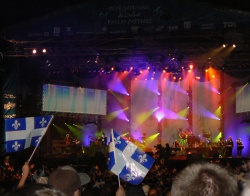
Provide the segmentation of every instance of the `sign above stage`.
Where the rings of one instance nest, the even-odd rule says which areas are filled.
[[[64,36],[69,37],[75,36],[88,38],[94,36],[122,35],[127,34],[132,35],[137,34],[139,35],[155,33],[169,33],[181,31],[199,30],[226,29],[248,27],[250,22],[250,14],[248,13],[230,9],[219,9],[208,4],[198,3],[192,4],[186,1],[170,1],[160,0],[156,2],[152,0],[146,1],[137,1],[95,1],[87,3],[82,3],[76,6],[73,6],[39,18],[28,21],[11,29],[5,30],[10,39],[29,39],[41,37],[60,37]]]

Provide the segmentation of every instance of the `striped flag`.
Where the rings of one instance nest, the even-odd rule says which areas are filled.
[[[53,114],[49,116],[30,117],[24,118],[18,118],[6,119],[5,121],[5,125],[6,147],[6,151],[7,153],[16,152],[23,150],[32,146],[36,146],[39,145],[41,139],[46,132],[49,125],[53,118]]]
[[[154,159],[149,155],[139,148],[134,144],[122,138],[119,134],[114,131],[113,133],[114,137],[113,136],[110,143],[109,158],[109,162],[108,169],[118,176],[122,179],[130,183],[130,184],[137,185],[142,182],[142,181],[152,166],[154,162]]]

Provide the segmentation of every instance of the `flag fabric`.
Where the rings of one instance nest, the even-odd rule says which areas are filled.
[[[48,116],[31,117],[23,118],[18,118],[6,119],[5,122],[5,127],[6,147],[6,151],[7,153],[16,152],[23,150],[32,146],[36,146],[39,144],[40,140],[46,132],[47,129],[52,119],[53,115]]]
[[[114,142],[111,138],[111,140],[109,148],[110,148],[109,153],[109,160],[108,169],[115,174],[125,181],[131,183],[129,184],[137,185],[142,182],[142,181],[152,166],[154,162],[154,158],[153,158],[141,149],[131,142],[124,139],[117,133],[115,131],[113,132],[114,136]]]

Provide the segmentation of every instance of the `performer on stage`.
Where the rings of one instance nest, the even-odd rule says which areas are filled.
[[[101,143],[100,149],[101,151],[104,155],[105,156],[109,155],[108,154],[107,141],[107,137],[106,137],[104,132],[102,132],[102,137],[101,135],[100,142],[101,142],[100,145]]]
[[[222,137],[220,137],[218,143],[218,145],[219,149],[218,150],[220,157],[224,157],[225,153],[224,155],[225,147],[224,149],[225,145],[225,142]]]
[[[72,152],[76,153],[76,148],[80,142],[81,141],[77,140],[70,135],[70,133],[67,133],[65,137],[65,147],[66,145],[64,152],[66,154],[71,154]]]
[[[179,148],[180,146],[180,144],[176,139],[173,143],[173,147],[175,148]]]
[[[107,146],[107,137],[106,137],[104,132],[102,132],[101,141],[101,145],[105,147]]]
[[[244,147],[243,142],[242,144],[241,138],[239,138],[236,140],[237,146],[237,157],[240,158],[242,157],[242,150]]]
[[[66,146],[72,146],[70,145],[80,144],[80,141],[71,136],[70,133],[67,133],[65,137],[65,142]]]
[[[231,136],[229,136],[225,143],[225,156],[223,157],[228,158],[232,158],[232,150],[234,146],[234,143]]]
[[[71,134],[66,134],[65,139],[65,143],[67,147],[69,147],[72,141],[72,139],[70,135]]]
[[[181,147],[185,147],[187,143],[188,135],[188,131],[187,130],[183,132],[179,132],[178,134],[179,140],[179,144],[180,142]],[[183,129],[178,129],[181,130]]]

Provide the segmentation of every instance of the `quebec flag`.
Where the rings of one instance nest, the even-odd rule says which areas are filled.
[[[6,152],[8,153],[15,152],[23,150],[32,146],[37,146],[40,142],[40,140],[46,132],[47,129],[51,121],[52,121],[53,115],[49,115],[51,116],[30,117],[24,118],[18,118],[6,119],[5,121],[5,125],[6,147]]]
[[[115,131],[113,132],[114,136],[114,142],[111,138],[110,146],[108,147],[110,148],[109,153],[109,162],[108,169],[125,181],[131,183],[129,184],[137,185],[142,182],[142,181],[152,166],[154,162],[154,159],[149,155],[139,148],[134,144],[124,139],[118,134]]]

